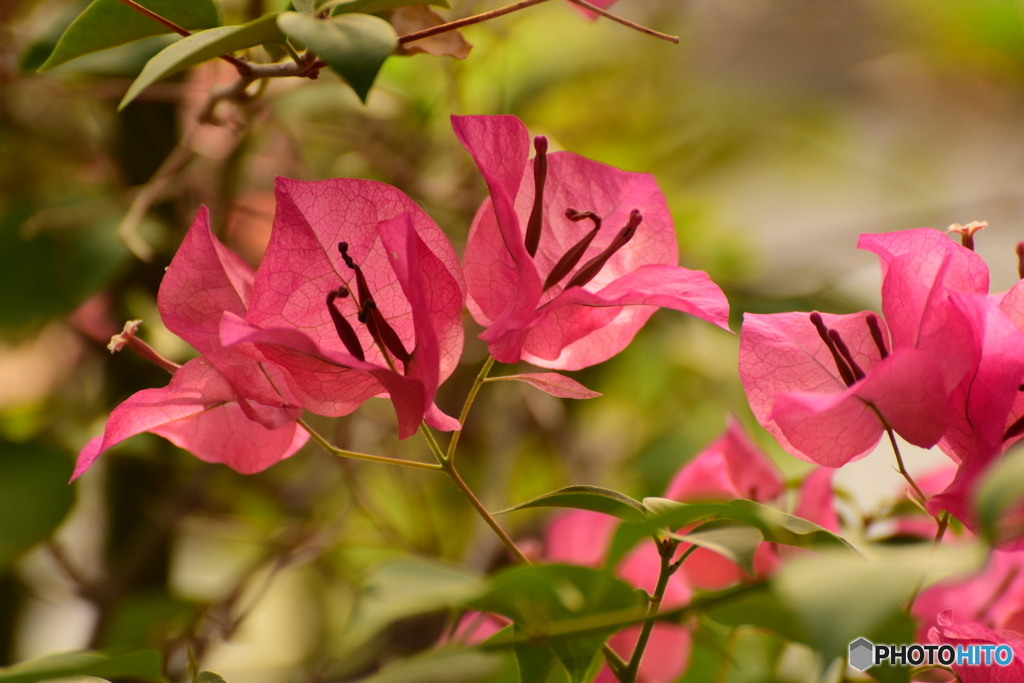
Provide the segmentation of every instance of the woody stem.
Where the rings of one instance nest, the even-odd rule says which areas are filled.
[[[892,428],[886,425],[886,432],[888,436],[894,452],[900,474],[905,478],[917,494],[918,501],[923,507],[928,498],[906,469]]]
[[[680,40],[678,36],[662,33],[635,23],[623,18],[583,0],[569,0],[573,3],[588,10],[622,25],[650,36],[678,44]]]
[[[466,26],[479,23],[545,2],[548,0],[520,0],[519,2],[487,12],[404,35],[398,38],[398,44],[404,44],[454,30]]]
[[[627,667],[619,676],[620,683],[635,683],[641,662],[651,636],[656,620],[649,618],[657,615],[664,597],[669,580],[681,562],[676,564],[671,561],[678,544],[671,540],[658,541],[658,546],[660,558],[660,569],[658,581],[654,592],[651,597],[647,613],[648,619],[644,622],[638,639]]]
[[[441,471],[442,467],[436,464],[413,461],[348,451],[334,447],[300,417],[296,422],[310,434],[311,438],[326,451],[332,455],[367,461],[435,471]]]

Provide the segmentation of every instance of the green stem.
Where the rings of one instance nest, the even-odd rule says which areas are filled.
[[[649,618],[658,614],[669,580],[675,571],[689,553],[689,549],[680,562],[673,565],[672,557],[678,544],[670,539],[658,543],[660,559],[660,571],[657,584],[649,605],[647,615],[649,620],[645,621],[627,667],[620,677],[621,683],[635,683],[641,661],[651,636],[655,624],[654,620]]]
[[[492,355],[488,357],[477,376],[468,394],[459,417],[460,429],[454,433],[447,449],[447,458],[453,462],[458,442],[472,406],[480,389],[486,380],[495,360]]]
[[[918,502],[923,506],[927,502],[928,497],[914,480],[906,469],[895,437],[893,429],[886,424],[885,428],[894,452],[900,474],[905,478],[915,491],[918,497]]]
[[[441,465],[407,460],[354,452],[336,448],[314,430],[310,425],[300,418],[297,421],[323,449],[332,455],[354,459],[434,471],[442,471]]]
[[[441,462],[441,466],[482,518],[492,529],[512,555],[520,562],[526,565],[532,564],[529,560],[516,545],[479,500],[457,472],[450,460],[445,459]]]
[[[938,529],[933,541],[932,550],[933,553],[940,544],[948,527],[950,516],[949,512],[944,512],[938,520]],[[918,581],[906,606],[905,611],[909,615],[923,586],[927,574],[922,574]]]

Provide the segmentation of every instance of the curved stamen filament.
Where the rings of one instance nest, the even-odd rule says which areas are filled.
[[[591,219],[596,226],[565,253],[552,269],[545,281],[544,286],[545,291],[556,284],[572,271],[580,260],[600,230],[602,222],[601,218],[591,211],[580,212],[570,208],[565,211],[566,218],[574,222],[578,222],[585,219]]]
[[[544,188],[547,174],[547,160],[546,155],[548,147],[548,142],[545,136],[537,136],[533,139],[536,153],[533,170],[534,174],[535,192],[532,210],[528,220],[524,246],[531,257],[536,256],[541,234],[543,211]]]
[[[837,349],[847,363],[853,374],[856,382],[864,378],[865,374],[856,362],[848,348],[845,344],[837,330],[831,329],[828,333],[829,338],[833,341]]]
[[[851,386],[855,381],[854,375],[839,352],[834,342],[829,335],[829,331],[825,324],[821,315],[817,312],[813,312],[809,315],[810,320],[817,330],[819,336],[825,344],[833,357],[840,375],[846,385]]]
[[[349,246],[347,242],[339,242],[338,249],[347,267],[353,271],[356,277],[359,306],[358,320],[365,325],[375,343],[390,365],[392,365],[388,351],[406,365],[412,356],[405,348],[399,336],[377,307],[373,299],[364,275],[359,265],[354,262],[348,251]]]
[[[328,293],[326,303],[338,336],[350,354],[360,360],[365,362],[365,355],[357,335],[350,323],[345,319],[335,304],[336,299],[349,296],[349,290],[343,286]]]
[[[581,267],[565,286],[565,290],[575,286],[582,286],[586,284],[596,276],[612,256],[632,239],[643,219],[640,211],[634,208],[631,212],[626,226],[621,229],[608,247]]]
[[[884,337],[877,317],[873,314],[870,314],[865,318],[871,335],[879,351],[882,360],[886,359],[889,353],[884,342]]]

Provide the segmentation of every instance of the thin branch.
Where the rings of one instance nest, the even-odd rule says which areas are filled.
[[[457,445],[469,414],[470,410],[481,387],[486,380],[495,360],[492,355],[488,357],[475,380],[465,401],[459,417],[460,429],[454,432],[449,443],[446,456],[448,460],[453,460],[456,452]]]
[[[185,37],[192,35],[192,33],[186,29],[167,19],[132,0],[120,0],[121,3],[151,19],[163,25],[173,31]],[[231,55],[221,55],[220,58],[232,64],[238,71],[240,75],[244,76],[248,74],[251,68],[250,64],[238,59]]]
[[[479,500],[457,472],[450,461],[445,460],[443,466],[445,471],[467,499],[473,506],[484,520],[492,529],[512,555],[521,563],[527,565],[532,564],[529,560],[516,545]]]
[[[660,562],[659,578],[648,608],[647,617],[653,617],[658,614],[670,579],[681,563],[674,564],[670,561],[678,545],[675,541],[667,540],[658,543]],[[644,622],[639,636],[628,665],[625,670],[621,672],[619,678],[622,683],[635,683],[641,662],[655,625],[655,621],[649,620]]]
[[[569,1],[592,12],[647,35],[678,44],[681,40],[678,36],[662,33],[635,23],[623,18],[583,0],[571,0]]]
[[[918,496],[918,502],[923,506],[927,502],[928,497],[914,480],[906,469],[892,428],[886,425],[886,431],[893,449],[900,473],[912,487]]]
[[[328,442],[307,423],[300,418],[296,422],[307,431],[316,443],[332,455],[378,463],[395,465],[441,472],[442,467],[437,464],[421,462],[354,452],[336,448]]]
[[[398,38],[398,43],[403,45],[407,43],[419,40],[443,33],[458,29],[462,27],[483,22],[548,1],[546,0],[520,0],[519,2],[487,12],[404,35]]]

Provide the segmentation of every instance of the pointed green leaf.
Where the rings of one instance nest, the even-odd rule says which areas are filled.
[[[131,86],[119,105],[118,110],[122,109],[150,85],[184,69],[220,56],[268,42],[282,42],[285,38],[278,28],[275,15],[267,15],[246,24],[209,29],[181,39],[163,50],[150,60]]]
[[[750,500],[737,499],[725,504],[729,509],[721,517],[747,523],[758,528],[763,534],[766,541],[821,551],[832,549],[857,553],[852,545],[840,536],[809,521]]]
[[[113,656],[94,651],[71,652],[52,655],[20,663],[10,667],[0,669],[0,683],[37,683],[38,681],[76,676],[92,676],[109,679],[128,679],[158,683],[164,683],[160,653],[152,650],[146,650],[126,654]]]
[[[381,18],[363,14],[347,14],[327,20],[322,20],[295,12],[284,12],[278,16],[278,25],[285,34],[307,46],[348,82],[359,97],[364,102],[381,66],[397,45],[397,36],[392,26]]]
[[[554,507],[578,509],[604,513],[628,521],[643,521],[646,517],[646,511],[643,504],[626,495],[609,489],[586,485],[573,485],[551,492],[495,513],[500,514],[522,509],[541,507]]]
[[[405,6],[416,5],[431,5],[450,10],[450,4],[445,0],[332,0],[319,3],[319,10],[331,8],[333,15],[358,12],[368,14],[374,14]]]
[[[118,0],[94,0],[68,28],[62,36],[46,62],[40,67],[39,71],[46,71],[82,55],[106,49],[149,36],[170,33],[170,29],[133,9]],[[215,0],[136,0],[144,7],[188,30],[206,29],[219,26],[221,21],[219,8]]]
[[[725,557],[739,566],[751,577],[754,573],[753,562],[755,554],[764,537],[759,529],[746,524],[729,520],[712,520],[696,527],[686,534],[667,534],[674,539],[707,549]]]

